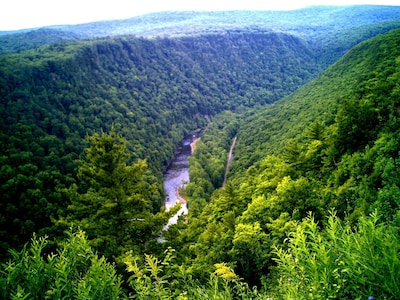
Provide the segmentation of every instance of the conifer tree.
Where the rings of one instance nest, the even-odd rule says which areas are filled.
[[[151,199],[157,196],[158,191],[155,183],[148,182],[149,172],[145,161],[141,160],[127,166],[129,155],[126,151],[125,139],[116,133],[113,127],[110,133],[93,134],[87,138],[89,146],[85,151],[85,157],[81,159],[78,174],[80,185],[74,185],[67,191],[72,203],[68,208],[70,213],[66,219],[68,225],[78,225],[87,232],[92,244],[99,251],[108,257],[116,257],[128,250],[142,251],[145,244],[160,230],[162,225],[166,223],[166,216],[162,214],[156,216],[151,213]]]

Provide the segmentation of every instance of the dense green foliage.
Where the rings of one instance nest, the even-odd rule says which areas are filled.
[[[397,299],[400,293],[399,285],[400,267],[399,250],[400,252],[399,228],[384,224],[379,222],[379,218],[375,212],[369,217],[363,217],[359,219],[356,230],[348,223],[342,222],[333,215],[329,217],[325,230],[320,231],[313,217],[306,219],[296,227],[289,237],[289,245],[288,250],[276,249],[278,267],[277,271],[280,275],[276,298],[285,299],[367,299],[372,295],[381,299]]]
[[[206,203],[205,199],[209,199],[214,191],[223,185],[225,174],[227,170],[228,152],[238,130],[240,115],[229,112],[224,112],[213,119],[206,129],[203,133],[201,139],[196,142],[194,154],[189,158],[190,168],[189,176],[191,181],[185,187],[185,192],[190,202],[190,213],[191,217],[195,217],[204,207]]]
[[[246,34],[238,32],[221,35],[148,40],[125,37],[56,45],[1,57],[1,150],[1,249],[18,248],[9,252],[9,260],[0,266],[1,297],[10,299],[46,298],[226,299],[318,299],[322,298],[399,299],[400,161],[400,30],[394,30],[358,45],[323,73],[288,97],[274,101],[294,90],[312,76],[319,68],[311,47],[302,40],[283,34]],[[190,160],[190,181],[185,191],[189,201],[189,215],[163,233],[164,242],[157,241],[163,225],[178,207],[166,214],[162,209],[161,172],[183,134],[204,126],[202,135]],[[31,232],[48,233],[52,238],[34,238],[22,248]],[[225,181],[229,150],[234,140],[233,160]],[[59,234],[66,228],[68,237],[64,242]],[[79,226],[76,230],[68,229],[70,225]]]
[[[129,252],[124,259],[129,278],[124,282],[117,273],[115,266],[94,252],[90,246],[84,232],[80,231],[75,232],[69,231],[67,240],[61,244],[56,253],[46,254],[48,239],[34,237],[29,245],[27,244],[21,252],[12,251],[12,259],[1,265],[0,282],[0,288],[1,296],[5,299],[124,299],[222,299],[265,299],[265,295],[253,290],[235,274],[233,270],[225,264],[216,264],[215,270],[204,285],[192,277],[189,270],[185,266],[176,264],[175,251],[170,248],[166,249],[161,259],[146,254],[143,260]]]
[[[294,90],[313,76],[318,69],[310,47],[300,40],[283,34],[255,34],[234,33],[222,36],[212,35],[194,38],[148,40],[124,37],[67,44],[58,44],[17,54],[5,55],[0,58],[1,136],[1,191],[2,195],[0,229],[2,256],[7,248],[20,246],[22,241],[27,241],[35,230],[52,235],[50,219],[64,213],[69,203],[59,191],[76,181],[77,160],[85,145],[84,140],[85,135],[103,130],[109,131],[113,123],[116,131],[126,139],[132,162],[145,158],[150,170],[159,179],[158,188],[161,192],[162,172],[178,143],[185,134],[203,126],[207,123],[207,117],[227,109],[235,110],[273,101]],[[162,196],[153,202],[154,212],[160,210]]]
[[[147,168],[145,161],[138,161],[131,165],[125,165],[130,156],[126,153],[126,142],[112,130],[109,134],[95,135],[88,137],[90,147],[85,150],[86,158],[82,160],[78,170],[79,185],[73,185],[66,191],[67,197],[71,202],[67,210],[67,217],[59,221],[60,225],[77,226],[86,231],[93,247],[109,258],[115,259],[123,253],[130,250],[136,253],[143,253],[146,245],[150,246],[157,242],[160,231],[172,215],[159,213],[155,215],[151,212],[159,210],[162,203],[157,203],[161,198],[156,185],[157,181]]]
[[[400,58],[400,31],[396,30],[361,44],[318,78],[291,96],[245,118],[238,131],[238,139],[230,177],[225,189],[215,191],[211,197],[204,195],[203,202],[208,203],[197,217],[192,219],[175,241],[185,258],[190,257],[193,272],[200,278],[211,272],[214,264],[222,261],[232,263],[237,274],[250,283],[260,285],[264,276],[272,295],[276,286],[278,291],[275,297],[307,298],[334,297],[366,298],[370,296],[396,299],[399,295],[394,287],[399,282],[386,270],[398,267],[398,230],[400,223],[398,156],[400,149],[398,115]],[[369,253],[349,251],[350,244],[362,244],[370,232],[373,246]],[[292,290],[287,288],[289,283],[283,279],[284,273],[293,270],[293,264],[303,259],[303,265],[295,266],[297,281]],[[215,143],[220,138],[212,133],[208,152],[202,153],[212,162],[213,149],[218,149]],[[310,233],[315,240],[296,232],[318,221],[319,228]],[[331,248],[347,234],[350,240],[338,249]],[[343,264],[339,268],[332,265],[340,252],[343,257]],[[354,280],[355,273],[337,274],[353,268],[362,278]],[[298,224],[312,212],[314,221],[304,221],[305,226]],[[315,258],[315,265],[307,258],[295,256],[302,254]],[[211,184],[210,176],[205,172],[202,180]],[[310,244],[297,244],[297,239],[310,240]],[[337,216],[327,219],[329,210],[334,210]],[[326,246],[318,252],[312,243]],[[365,222],[359,219],[370,214],[374,215]],[[381,265],[374,261],[378,257],[385,257]],[[324,249],[330,249],[332,256],[328,259]],[[360,228],[352,233],[349,228]],[[196,161],[192,168],[198,169]],[[284,242],[293,235],[289,243]],[[382,229],[388,228],[387,235]]]
[[[116,299],[122,295],[121,278],[117,274],[114,266],[98,255],[91,249],[83,231],[68,232],[68,238],[59,248],[56,253],[46,254],[46,248],[49,244],[47,238],[32,238],[31,244],[20,252],[12,251],[12,259],[8,262],[3,264],[1,269],[0,286],[1,295],[3,299]]]
[[[80,34],[74,33],[66,31],[54,29],[46,28],[42,28],[38,29],[32,30],[27,30],[12,32],[7,32],[3,35],[0,34],[0,54],[9,53],[15,53],[49,44],[60,43],[73,40],[78,40],[84,37]]]

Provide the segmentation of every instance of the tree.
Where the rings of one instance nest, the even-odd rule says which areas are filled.
[[[155,197],[158,192],[155,183],[147,181],[148,175],[147,165],[145,161],[140,160],[131,165],[125,164],[129,157],[126,151],[125,140],[113,130],[108,135],[104,132],[100,135],[96,133],[88,138],[89,146],[85,151],[85,157],[81,160],[78,175],[81,185],[73,185],[67,192],[71,202],[68,208],[70,213],[64,221],[69,225],[73,224],[81,226],[87,232],[92,244],[102,253],[109,257],[116,257],[128,250],[142,250],[145,244],[151,237],[155,238],[158,232],[167,221],[167,215],[160,214],[156,216],[151,213],[151,199]]]
[[[249,282],[253,285],[258,283],[263,273],[267,267],[267,264],[270,259],[270,255],[269,250],[271,245],[270,244],[269,236],[263,231],[258,222],[253,223],[255,224],[243,224],[239,223],[235,228],[235,233],[232,242],[233,246],[230,252],[234,261],[237,261],[239,273]]]

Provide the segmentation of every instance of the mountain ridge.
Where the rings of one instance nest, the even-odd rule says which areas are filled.
[[[121,35],[132,35],[149,38],[166,37],[175,37],[208,34],[212,32],[219,34],[232,30],[268,32],[269,31],[280,31],[296,35],[311,41],[317,41],[328,32],[332,33],[338,30],[348,30],[367,25],[400,20],[400,6],[358,5],[360,6],[314,6],[296,10],[286,11],[228,11],[196,12],[192,11],[152,13],[127,19],[103,21],[72,25],[58,25],[42,27],[34,30],[25,29],[21,31],[0,32],[0,53],[13,52],[55,42],[62,42],[66,40],[85,39]],[[24,44],[31,43],[31,46],[17,44],[20,39],[24,39]],[[47,38],[45,33],[49,34],[51,38]],[[41,39],[37,39],[41,32]]]
[[[242,27],[246,24],[262,24],[266,28],[271,29],[265,23],[273,23],[276,25],[298,26],[305,21],[309,27],[315,24],[330,24],[330,26],[340,26],[344,19],[352,18],[355,25],[363,25],[371,23],[371,19],[377,18],[381,21],[397,20],[399,16],[400,6],[372,5],[348,5],[346,6],[310,6],[303,8],[292,10],[239,10],[217,11],[170,11],[150,13],[129,18],[99,21],[70,25],[51,25],[34,28],[27,28],[19,30],[5,31],[0,31],[0,35],[11,34],[44,28],[49,29],[62,29],[72,32],[85,31],[84,28],[95,28],[98,26],[101,30],[93,32],[90,37],[95,37],[109,35],[133,34],[140,31],[130,27],[151,24],[156,24],[160,23],[166,28],[170,22],[174,25],[183,22],[181,27],[193,24],[196,24],[196,20],[210,24],[222,23],[222,27],[226,24],[231,24],[235,26]],[[126,31],[119,32],[118,28],[122,28],[127,27]],[[193,23],[184,23],[193,19]]]

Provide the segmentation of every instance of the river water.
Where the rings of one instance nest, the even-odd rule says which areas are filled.
[[[189,182],[189,165],[188,158],[192,155],[191,147],[191,143],[200,136],[201,132],[199,131],[186,136],[179,147],[175,152],[164,174],[164,189],[166,196],[164,203],[167,210],[174,206],[177,202],[180,203],[180,200],[178,196],[178,189],[182,187],[184,184]],[[183,214],[188,214],[188,209],[187,204],[182,204],[181,202],[181,207],[177,214],[170,219],[168,224],[176,224],[179,216]]]

